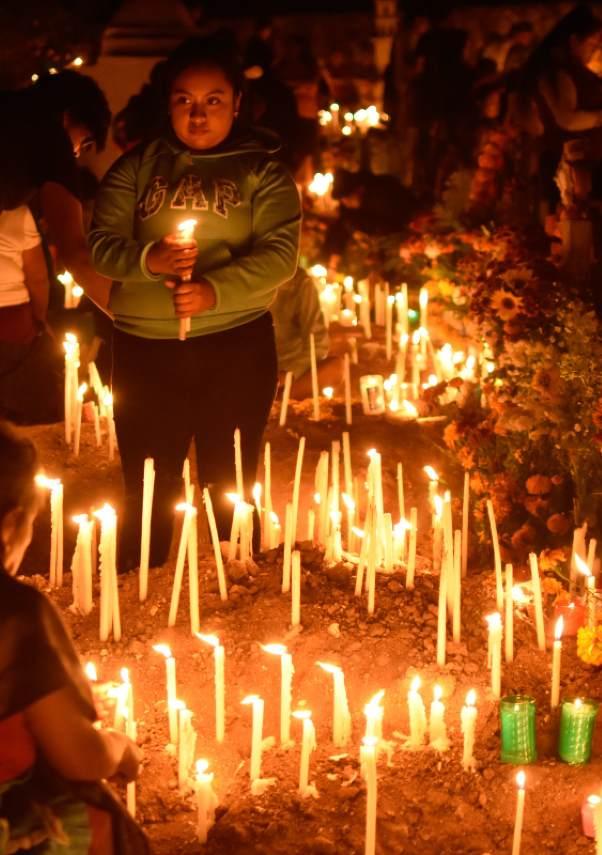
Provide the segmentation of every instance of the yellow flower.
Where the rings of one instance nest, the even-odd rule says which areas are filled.
[[[580,658],[586,663],[598,666],[602,664],[602,624],[594,628],[582,627],[578,630],[577,639],[577,652]]]
[[[500,319],[505,322],[509,321],[513,319],[523,311],[523,301],[521,297],[516,296],[511,292],[503,289],[499,289],[493,293],[491,300],[491,306],[497,313]]]

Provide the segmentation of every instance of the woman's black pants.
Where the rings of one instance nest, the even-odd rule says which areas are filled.
[[[266,313],[254,321],[225,331],[190,338],[185,341],[146,339],[115,330],[113,358],[113,390],[115,423],[125,485],[125,498],[120,523],[119,569],[123,571],[139,565],[144,459],[154,458],[155,476],[150,559],[151,566],[161,566],[168,557],[173,532],[175,504],[183,500],[182,468],[193,438],[195,442],[199,484],[209,487],[221,540],[229,539],[233,507],[224,494],[235,491],[234,430],[240,428],[245,493],[248,500],[255,480],[263,433],[267,423],[277,384],[277,363],[272,317]],[[257,519],[254,528],[254,545],[259,545]]]

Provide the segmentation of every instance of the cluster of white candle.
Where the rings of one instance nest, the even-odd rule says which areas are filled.
[[[341,108],[338,103],[334,102],[326,109],[318,111],[318,120],[321,127],[335,135],[340,134],[347,137],[358,131],[362,135],[372,128],[382,128],[389,120],[388,114],[380,112],[375,105],[370,105],[366,108],[362,107],[353,112],[348,110],[341,114]]]
[[[94,362],[88,364],[89,383],[79,382],[80,355],[79,343],[74,333],[66,333],[63,345],[65,353],[64,416],[66,444],[72,445],[75,456],[79,455],[85,397],[89,388],[94,392],[97,401],[89,401],[94,427],[96,446],[101,447],[103,434],[102,425],[103,421],[108,439],[108,452],[109,460],[113,460],[116,444],[115,426],[113,412],[113,396],[109,389],[103,385]]]

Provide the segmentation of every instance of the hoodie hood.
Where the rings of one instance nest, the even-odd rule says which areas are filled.
[[[235,155],[246,153],[262,153],[268,155],[275,155],[281,150],[282,146],[280,139],[276,133],[264,128],[248,126],[243,127],[235,124],[227,138],[217,146],[209,149],[200,150],[190,149],[177,137],[170,124],[162,137],[173,152],[177,154],[186,153],[194,159]]]

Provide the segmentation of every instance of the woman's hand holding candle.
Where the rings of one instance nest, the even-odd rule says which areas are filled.
[[[196,239],[184,240],[181,234],[170,234],[153,244],[146,256],[146,265],[151,274],[164,274],[184,277],[191,274],[198,254]]]
[[[213,308],[216,304],[216,296],[212,285],[204,279],[199,282],[182,282],[178,283],[166,281],[165,285],[173,290],[173,299],[176,316],[180,318],[189,317],[200,314],[205,311]]]

